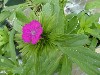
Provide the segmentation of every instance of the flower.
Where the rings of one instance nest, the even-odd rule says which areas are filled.
[[[42,26],[41,25],[38,21],[34,20],[32,21],[29,23],[24,25],[26,26],[23,26],[22,31],[22,38],[24,42],[28,43],[37,44],[38,41],[40,40],[42,32],[43,32]]]

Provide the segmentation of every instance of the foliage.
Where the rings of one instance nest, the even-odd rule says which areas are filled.
[[[100,73],[100,54],[98,54],[94,51],[96,47],[99,38],[100,41],[100,27],[98,21],[100,14],[93,14],[87,15],[88,8],[89,9],[99,7],[100,2],[98,0],[94,1],[99,5],[95,5],[91,3],[93,2],[87,3],[86,7],[87,11],[82,11],[78,14],[73,14],[65,15],[63,11],[63,10],[66,0],[26,0],[25,2],[22,0],[24,3],[16,5],[16,3],[13,3],[10,5],[8,7],[5,0],[4,3],[6,6],[1,12],[0,15],[0,22],[1,24],[7,20],[7,23],[0,28],[0,71],[4,71],[4,75],[53,75],[56,73],[59,75],[71,75],[72,69],[72,64],[75,63],[86,73],[89,75],[99,75]],[[38,43],[35,45],[28,43],[23,42],[22,37],[22,28],[25,24],[30,22],[32,20],[37,20],[42,24],[43,30],[42,39],[40,39]],[[23,12],[27,9],[31,11],[27,12]],[[8,4],[10,0],[8,0]]]
[[[86,5],[86,9],[91,9],[96,8],[100,8],[100,4],[99,0],[95,0],[95,1],[88,2]]]

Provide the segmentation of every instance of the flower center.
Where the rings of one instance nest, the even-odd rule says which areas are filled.
[[[32,33],[31,34],[34,36],[36,33],[34,30],[30,32]]]

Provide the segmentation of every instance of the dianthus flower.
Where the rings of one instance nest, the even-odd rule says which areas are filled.
[[[22,38],[24,42],[28,43],[37,44],[38,41],[40,40],[42,32],[43,32],[42,26],[41,25],[38,21],[34,20],[29,23],[24,25],[22,29]]]

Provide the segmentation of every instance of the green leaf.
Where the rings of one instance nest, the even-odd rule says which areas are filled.
[[[71,75],[72,71],[72,63],[70,59],[69,59],[67,55],[66,54],[63,58],[63,61],[61,70],[60,75]]]
[[[52,11],[56,17],[54,22],[55,24],[53,31],[51,33],[56,35],[57,34],[63,34],[64,33],[64,29],[65,23],[64,22],[65,18],[63,17],[65,17],[63,11],[63,9],[60,9],[59,2],[59,0],[52,0],[50,4],[51,4],[52,8],[53,11]]]
[[[9,11],[5,11],[1,13],[0,16],[0,22],[2,22],[9,17],[11,13]]]
[[[85,28],[85,32],[86,32],[94,36],[94,37],[98,37],[96,38],[100,39],[100,35],[97,31],[93,30],[95,29]]]
[[[20,21],[24,23],[29,23],[30,21],[30,19],[24,15],[25,14],[21,11],[17,11],[16,14],[16,18]]]
[[[22,67],[17,66],[19,67],[17,67],[15,66],[12,71],[14,74],[21,74],[23,70]]]
[[[65,18],[62,10],[61,12],[60,10],[59,15],[58,17],[57,15],[57,20],[55,20],[56,24],[57,24],[55,29],[53,33],[56,32],[54,33],[60,34],[64,34],[64,30],[65,22],[64,24]]]
[[[46,3],[42,8],[42,13],[48,16],[52,14],[52,9],[50,3]]]
[[[78,61],[77,59],[73,59],[72,57],[72,59],[84,72],[89,75],[99,75],[99,73],[95,67],[90,65],[91,64],[87,64],[87,62],[83,63],[85,62]],[[85,60],[84,59],[84,61],[85,61]],[[94,70],[94,68],[95,68],[95,69]],[[97,72],[97,73],[96,74],[96,72]]]
[[[98,40],[95,38],[92,39],[89,49],[90,47],[91,50],[95,50],[96,46],[97,46]]]
[[[81,46],[86,44],[89,43],[88,37],[86,35],[80,34],[81,35],[73,34],[68,34],[64,35],[61,35],[55,38],[57,38],[58,45],[59,44],[63,47],[68,47],[77,46]]]
[[[15,64],[16,62],[16,54],[15,49],[14,38],[15,30],[13,29],[10,33],[9,40],[9,44],[11,56],[11,58],[14,62]]]
[[[13,62],[5,57],[0,55],[0,68],[2,65],[3,68],[8,69],[12,69],[14,66]]]
[[[84,29],[82,28],[80,28],[77,33],[78,34],[84,34]]]
[[[91,50],[87,48],[83,47],[60,47],[59,45],[59,49],[62,50],[63,53],[68,55],[72,61],[76,63],[76,64],[80,66],[80,68],[84,70],[88,75],[99,75],[100,73],[100,69],[99,71],[100,65],[100,54],[98,54]]]
[[[86,18],[85,15],[82,15],[81,19],[80,20],[80,27],[83,28],[85,27]]]
[[[97,21],[98,21],[100,14],[97,14],[89,16],[86,20],[86,22],[85,26],[88,27],[92,26],[92,23],[96,22]]]
[[[0,28],[0,46],[5,45],[7,42],[8,44],[9,39],[8,41],[9,37],[8,32],[9,32],[7,28],[7,27],[2,28],[4,29]]]
[[[43,18],[39,20],[41,20],[40,23],[42,23],[42,27],[43,27],[45,33],[51,33],[56,27],[56,22],[55,24],[56,16],[56,15],[49,16],[51,15],[47,16],[42,14],[41,18],[42,17]]]
[[[60,60],[62,57],[62,53],[61,52],[57,50],[58,51],[54,51],[50,52],[48,56],[46,56],[46,57],[43,61],[42,59],[41,67],[40,71],[38,75],[42,74],[43,75],[52,75],[56,70],[59,64]]]
[[[75,31],[76,26],[77,28],[78,21],[76,16],[74,16],[69,22],[67,28],[68,29],[64,32],[69,33],[71,33],[74,29]]]
[[[59,65],[60,59],[61,59],[61,55],[56,58],[55,59],[57,60],[54,60],[48,65],[46,74],[51,75],[53,74]]]
[[[47,70],[46,75],[49,74],[47,75],[52,75],[55,71],[59,65],[60,59],[61,57],[57,58],[56,60],[49,64]]]
[[[60,9],[59,0],[51,0],[51,4],[53,8],[53,13],[54,13],[58,16],[63,14],[60,13],[59,15]]]
[[[15,18],[13,25],[13,28],[20,33],[22,33],[22,25],[21,27],[22,23],[20,21]]]
[[[88,9],[100,8],[100,0],[94,0],[96,1],[91,1],[86,4],[85,8]]]
[[[34,58],[33,56],[30,56],[27,60],[27,61],[24,66],[23,69],[23,71],[21,75],[28,75],[31,69],[33,69],[34,74],[37,75],[35,74],[36,72],[36,68],[35,70],[36,66],[35,68],[36,64],[36,61],[34,61],[38,59],[37,58],[34,54]]]
[[[35,14],[34,10],[32,10],[29,15],[30,20],[34,20],[32,19],[38,20],[38,16]]]

